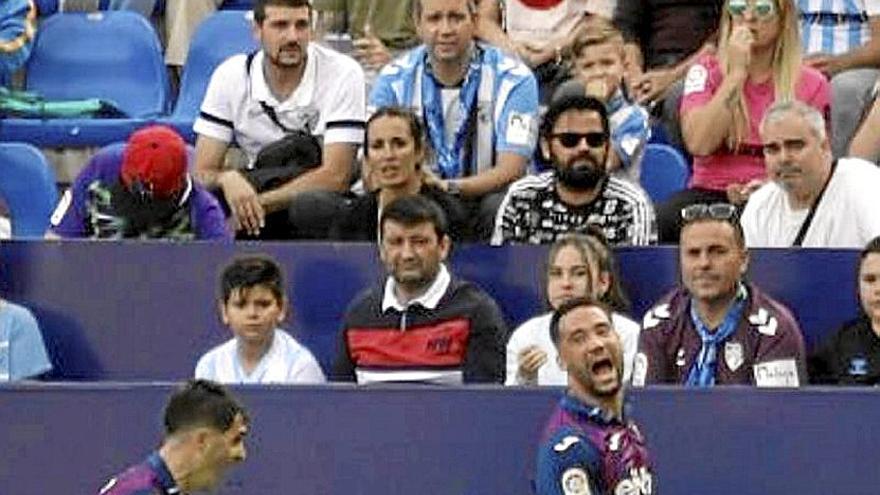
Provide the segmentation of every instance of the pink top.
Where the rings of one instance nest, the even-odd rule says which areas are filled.
[[[748,79],[745,83],[743,92],[749,112],[749,131],[740,154],[732,154],[724,144],[711,155],[694,157],[693,172],[689,186],[695,188],[718,190],[725,190],[728,185],[734,183],[746,183],[751,180],[765,178],[766,174],[763,156],[757,152],[761,144],[758,129],[765,112],[774,101],[774,90],[773,79],[757,84]],[[680,115],[684,115],[692,109],[702,106],[708,103],[722,83],[723,76],[718,59],[713,55],[707,55],[700,58],[689,70],[685,81],[684,92],[680,108]],[[830,84],[820,72],[807,66],[802,66],[795,91],[797,99],[818,109],[828,118],[830,102]]]

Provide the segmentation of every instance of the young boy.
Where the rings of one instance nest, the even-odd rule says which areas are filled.
[[[573,64],[573,79],[560,86],[554,97],[575,93],[592,96],[604,102],[608,111],[611,134],[611,142],[615,153],[609,154],[608,169],[618,175],[638,183],[640,172],[640,161],[645,145],[650,137],[649,116],[647,111],[635,102],[631,101],[624,88],[625,61],[624,42],[622,35],[607,21],[596,18],[591,20],[572,46]]]
[[[284,321],[289,303],[283,291],[284,279],[281,268],[274,260],[266,256],[248,256],[236,259],[223,270],[220,281],[218,306],[222,322],[231,329],[235,337],[213,349],[200,358],[195,371],[195,377],[226,383],[322,383],[326,381],[319,365],[311,353],[286,332],[278,327]]]

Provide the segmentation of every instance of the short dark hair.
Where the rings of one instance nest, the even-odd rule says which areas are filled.
[[[541,123],[540,132],[541,136],[546,139],[550,139],[556,122],[562,114],[570,110],[589,111],[595,112],[599,115],[602,125],[603,132],[607,137],[609,134],[609,123],[607,110],[603,102],[593,97],[579,94],[572,94],[566,93],[552,100],[548,109]]]
[[[423,9],[422,0],[412,0],[411,9],[413,18],[417,20],[420,19]],[[472,17],[476,15],[478,11],[477,2],[476,0],[466,0],[468,11]]]
[[[248,289],[258,285],[267,288],[280,301],[284,299],[284,273],[277,261],[267,255],[247,255],[235,258],[231,263],[224,267],[220,276],[219,291],[219,296],[222,302],[227,303],[235,290]]]
[[[679,245],[685,228],[693,224],[711,222],[715,222],[730,225],[733,230],[735,242],[738,248],[745,250],[746,246],[743,228],[739,220],[739,214],[730,219],[726,219],[706,217],[682,222],[681,228],[679,234]]]
[[[311,17],[312,7],[310,0],[254,0],[253,10],[254,22],[258,25],[262,25],[266,17],[266,7],[270,6],[293,7],[291,8],[306,7],[309,9],[309,14]]]
[[[552,316],[550,324],[550,335],[554,344],[558,349],[560,341],[560,321],[565,315],[577,308],[582,307],[596,307],[602,310],[611,322],[611,312],[607,305],[601,301],[591,296],[581,296],[565,301],[559,308],[555,310]]]
[[[384,233],[384,225],[389,221],[393,221],[409,227],[428,222],[432,224],[437,235],[438,240],[442,240],[448,233],[448,225],[445,213],[433,200],[420,195],[414,195],[400,198],[394,201],[382,210],[379,227],[380,233]]]
[[[237,415],[241,414],[247,423],[248,417],[246,410],[229,392],[226,388],[219,384],[208,380],[196,379],[187,382],[171,396],[164,412],[164,426],[166,435],[172,435],[178,432],[200,427],[208,427],[224,432],[230,428]]]
[[[425,149],[424,127],[419,117],[413,112],[406,108],[398,106],[386,106],[380,108],[370,116],[365,125],[364,152],[365,157],[369,155],[369,132],[371,124],[376,120],[383,117],[393,117],[403,119],[407,124],[417,150]]]
[[[859,257],[859,261],[857,267],[856,279],[858,280],[860,275],[861,269],[864,262],[868,255],[873,254],[880,254],[880,236],[877,236],[869,241],[865,246],[860,252]],[[858,287],[858,281],[857,284]]]

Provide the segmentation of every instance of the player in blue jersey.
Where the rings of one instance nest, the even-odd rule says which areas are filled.
[[[623,418],[623,361],[621,344],[612,327],[609,310],[601,303],[591,298],[577,298],[566,302],[553,314],[550,331],[552,339],[559,351],[560,364],[568,372],[568,389],[547,424],[537,458],[536,486],[538,495],[600,495],[604,494],[655,495],[655,479],[644,439],[636,426]]]
[[[206,380],[192,380],[172,395],[164,413],[165,437],[159,449],[149,455],[145,461],[129,468],[106,483],[99,493],[103,495],[180,495],[216,488],[229,468],[245,459],[246,455],[244,440],[248,432],[248,417],[246,411],[227,390],[220,385]]]

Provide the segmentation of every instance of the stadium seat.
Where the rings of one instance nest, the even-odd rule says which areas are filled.
[[[176,128],[189,142],[193,142],[195,137],[192,126],[197,116],[211,76],[217,65],[234,54],[250,52],[257,49],[258,45],[252,34],[250,14],[242,11],[218,11],[207,18],[201,23],[193,37],[182,76],[179,95],[172,116],[165,122]]]
[[[253,10],[253,0],[225,0],[221,6],[221,9],[226,10]]]
[[[0,143],[0,195],[8,206],[11,214],[13,237],[42,237],[48,226],[50,217],[57,201],[57,193],[54,172],[41,152],[33,146],[23,143]]]
[[[690,176],[689,165],[680,152],[671,145],[650,143],[646,146],[644,155],[642,159],[640,181],[641,185],[655,204],[665,201],[674,193],[684,189]]]
[[[45,147],[58,146],[95,146],[126,139],[131,132],[149,121],[167,113],[170,108],[170,86],[158,38],[152,26],[142,15],[128,11],[109,11],[96,13],[57,13],[47,18],[40,27],[32,54],[27,66],[26,89],[37,93],[50,100],[70,100],[90,98],[101,98],[112,102],[130,118],[118,119],[6,119],[0,122],[0,133],[5,141],[22,141]]]

